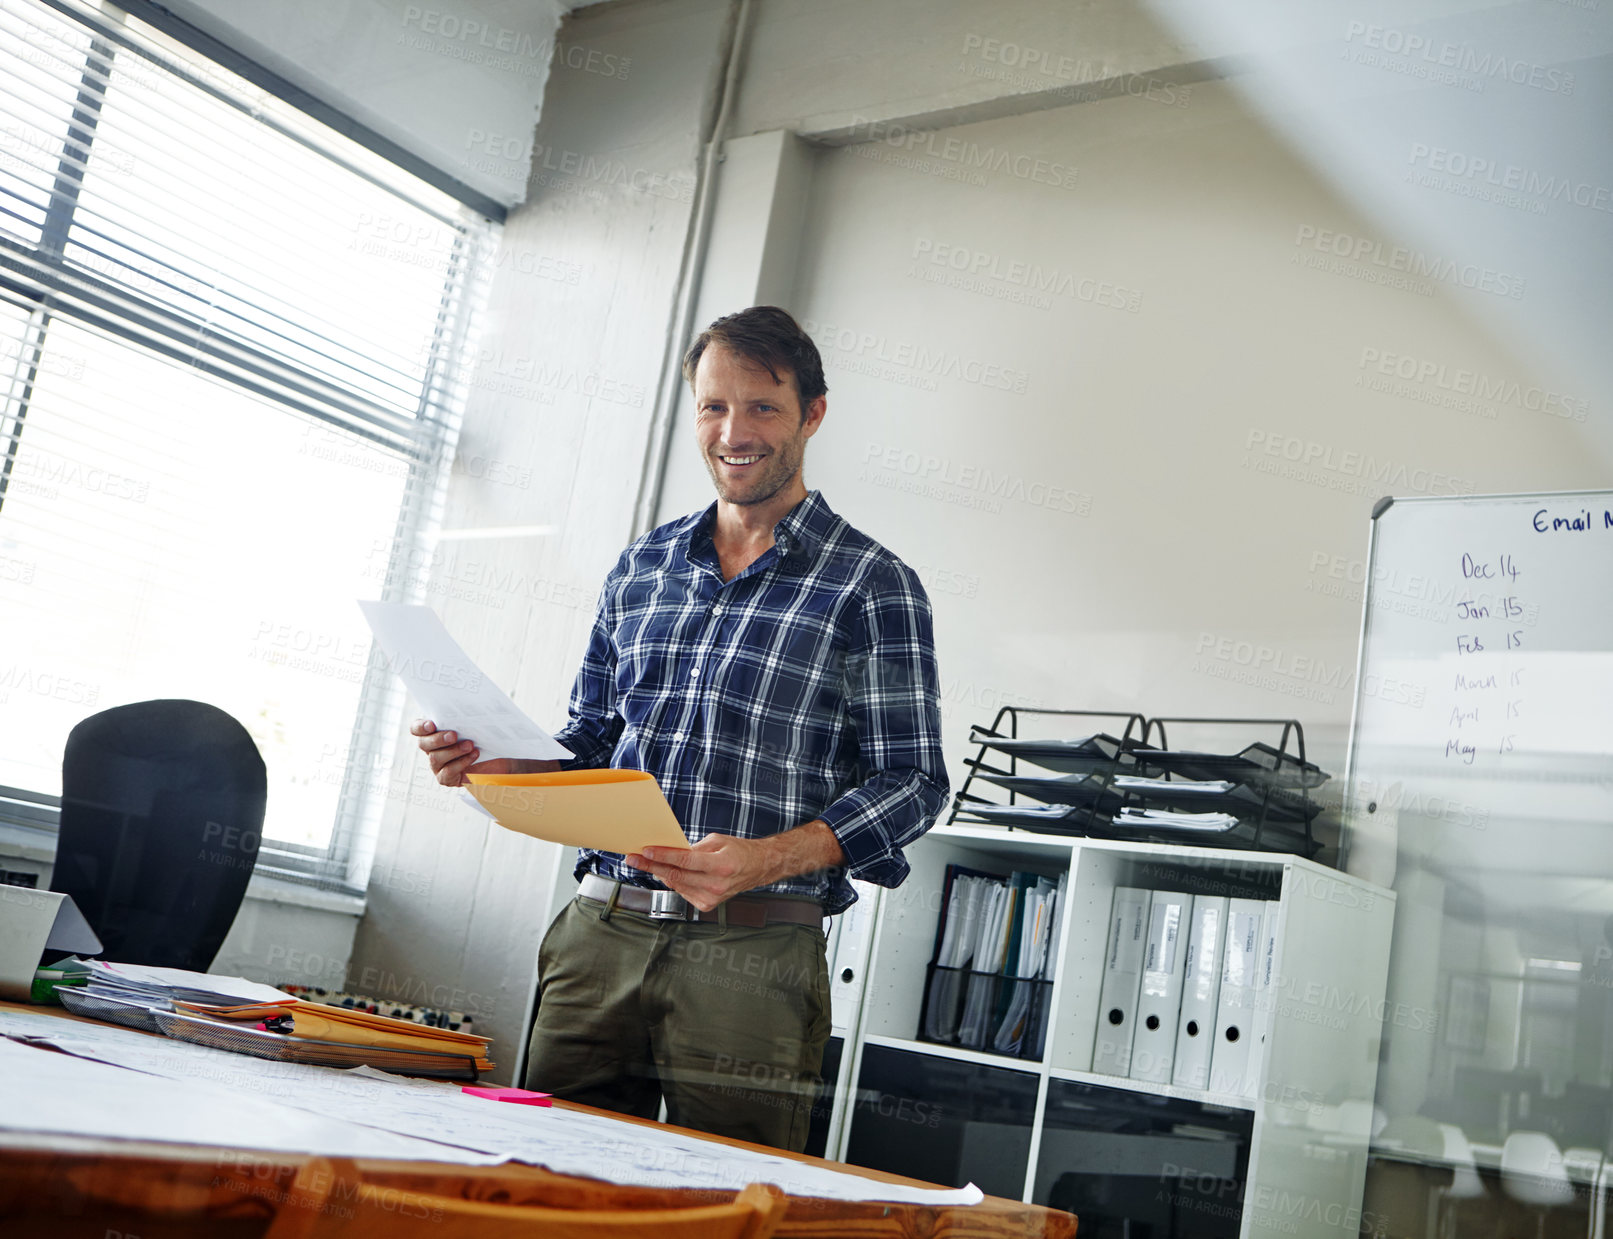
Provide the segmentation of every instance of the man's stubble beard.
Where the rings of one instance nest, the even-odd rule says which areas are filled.
[[[737,498],[730,496],[721,473],[721,466],[711,454],[705,454],[704,459],[718,497],[724,501],[737,506],[753,506],[766,503],[787,487],[800,471],[804,455],[804,440],[797,437],[768,457],[769,470]]]

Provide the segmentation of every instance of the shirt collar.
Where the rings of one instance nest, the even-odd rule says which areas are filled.
[[[813,490],[774,526],[774,540],[781,559],[797,559],[803,563],[811,563],[839,518],[831,509],[818,490]],[[686,555],[691,557],[711,544],[716,516],[716,501],[704,510],[687,518]]]

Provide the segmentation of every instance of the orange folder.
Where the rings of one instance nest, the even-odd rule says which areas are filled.
[[[511,775],[468,774],[469,791],[499,824],[514,831],[561,844],[630,854],[648,845],[687,848],[691,846],[652,774],[622,768]]]

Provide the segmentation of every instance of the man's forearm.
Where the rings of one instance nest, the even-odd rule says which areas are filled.
[[[844,853],[832,829],[822,819],[816,819],[799,827],[755,841],[771,866],[764,877],[752,885],[763,886],[842,863],[844,859]]]
[[[754,840],[724,835],[708,835],[689,850],[653,846],[625,857],[627,864],[645,870],[703,910],[709,910],[734,895],[843,862],[844,853],[832,829],[820,819],[778,834]]]

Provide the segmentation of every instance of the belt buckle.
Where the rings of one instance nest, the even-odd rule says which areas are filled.
[[[685,921],[689,919],[690,904],[678,892],[667,890],[652,890],[648,916],[652,919],[660,919]]]

